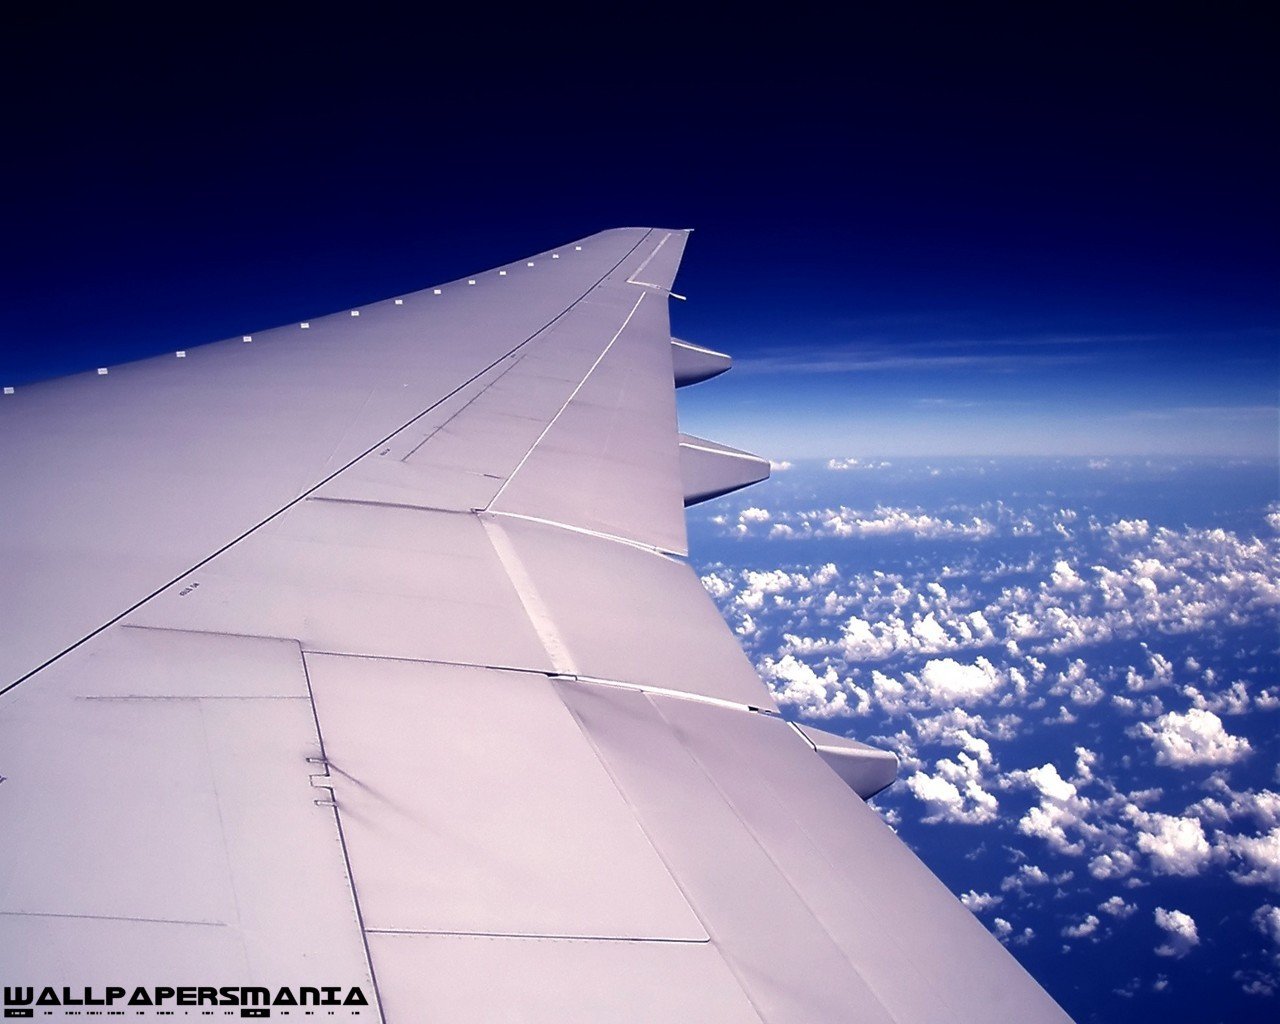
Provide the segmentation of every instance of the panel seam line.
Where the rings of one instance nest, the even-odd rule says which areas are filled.
[[[647,293],[641,293],[620,327],[596,359],[585,375],[542,431],[532,445],[512,471],[494,496],[485,507],[486,511],[490,510],[517,475],[534,452],[569,406],[625,330]]]
[[[363,917],[353,868],[339,808],[335,797],[332,808],[339,844],[344,862],[358,930],[379,1014],[384,1024],[387,1020]],[[319,756],[327,776],[329,773],[329,763],[324,743],[323,734],[308,667],[306,653],[299,644],[298,653],[314,721]]]

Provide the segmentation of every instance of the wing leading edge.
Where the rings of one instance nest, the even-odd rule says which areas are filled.
[[[97,988],[191,982],[281,990],[320,985],[368,993],[369,1005],[332,1011],[355,1020],[1059,1021],[1066,1016],[856,795],[884,784],[887,762],[855,744],[788,726],[687,564],[682,506],[761,476],[755,457],[678,433],[673,385],[718,373],[727,357],[672,341],[666,305],[688,232],[622,228],[446,285],[243,340],[6,395],[0,463],[30,487],[5,495],[11,575],[2,594],[7,692],[0,696],[0,809],[7,826],[0,844],[0,946],[16,983]]]

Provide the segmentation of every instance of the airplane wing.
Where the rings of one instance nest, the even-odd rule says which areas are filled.
[[[862,800],[893,777],[892,756],[786,722],[687,564],[683,506],[762,478],[768,463],[729,447],[678,434],[674,386],[720,373],[728,357],[671,338],[667,306],[687,231],[614,229],[436,288],[171,355],[14,390],[0,398],[0,946],[7,1016],[276,1017],[401,1021],[1063,1021],[1067,1017]]]

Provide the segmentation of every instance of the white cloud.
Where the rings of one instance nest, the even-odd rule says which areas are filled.
[[[1210,778],[1208,785],[1223,799],[1205,798],[1188,808],[1188,813],[1193,813],[1206,823],[1220,825],[1244,817],[1252,818],[1260,828],[1269,828],[1280,825],[1280,793],[1269,789],[1235,791],[1220,777]]]
[[[1137,848],[1150,857],[1153,869],[1159,874],[1189,876],[1198,874],[1210,863],[1212,852],[1200,821],[1193,817],[1180,817],[1159,813],[1143,813],[1136,815],[1141,825],[1137,838]]]
[[[1077,790],[1075,786],[1061,777],[1055,765],[1047,763],[1040,767],[1027,770],[1025,774],[1040,792],[1043,796],[1058,802],[1067,802],[1077,796]]]
[[[779,704],[791,707],[810,717],[823,719],[843,715],[856,715],[865,713],[869,706],[869,693],[849,681],[842,681],[833,667],[827,666],[820,676],[811,666],[786,653],[779,661],[767,656],[757,667]]]
[[[1168,910],[1158,906],[1154,912],[1155,924],[1166,932],[1164,943],[1155,949],[1156,955],[1179,958],[1184,956],[1194,947],[1200,943],[1196,923],[1190,915],[1178,910]]]
[[[936,762],[933,776],[919,770],[906,780],[907,787],[917,799],[926,804],[927,812],[924,821],[929,824],[944,821],[966,824],[982,824],[995,820],[998,810],[998,799],[983,788],[981,764],[977,759],[962,751],[953,759],[943,759]]]
[[[932,660],[926,663],[920,674],[920,685],[928,694],[933,703],[944,705],[957,704],[967,705],[991,695],[1002,685],[1001,676],[989,660],[979,657],[973,665],[962,664],[950,658]]]
[[[1225,781],[1262,766],[1260,755],[1232,774],[1217,769],[1240,763],[1261,740],[1246,740],[1235,716],[1280,706],[1280,688],[1261,673],[1263,652],[1252,655],[1236,641],[1238,630],[1276,622],[1280,601],[1280,541],[1243,539],[1227,531],[1166,530],[1134,520],[1110,526],[1053,505],[1023,514],[990,502],[940,510],[882,506],[868,513],[841,507],[799,513],[772,507],[731,513],[723,528],[756,536],[782,526],[798,540],[808,536],[960,537],[980,523],[1005,536],[1039,534],[1046,539],[1033,555],[1001,561],[984,545],[955,545],[944,562],[908,552],[880,572],[854,566],[713,567],[702,581],[746,644],[783,705],[811,718],[858,715],[903,757],[897,811],[933,822],[983,824],[999,820],[1020,797],[1004,796],[1004,789],[1030,789],[1035,806],[1013,817],[1020,834],[1042,840],[1055,853],[1081,857],[1088,877],[1127,892],[1146,883],[1146,875],[1192,876],[1216,869],[1247,885],[1280,885],[1280,795],[1258,783],[1236,792]],[[1047,716],[1078,717],[1082,737],[1116,720],[1116,710],[1129,716],[1138,746],[1112,748],[1106,732],[1090,745],[1107,750],[1106,760],[1080,747],[1074,763],[1042,752],[1039,766],[1024,760]],[[1160,773],[1168,793],[1128,793],[1117,782],[1146,761],[1182,771]],[[970,901],[1047,886],[1056,880],[1041,871],[970,891]],[[1117,895],[1093,910],[1103,923],[1135,911]],[[1146,640],[1152,648],[1111,668],[1114,653]],[[1005,837],[1034,855],[1033,844],[1006,832]],[[1000,767],[1012,754],[1018,758],[1015,772]],[[1200,647],[1180,634],[1214,639]],[[805,550],[779,542],[771,550]]]
[[[1150,676],[1143,676],[1136,668],[1130,667],[1126,677],[1126,688],[1134,693],[1158,689],[1172,684],[1173,668],[1171,661],[1157,652],[1147,650]]]
[[[1066,669],[1058,673],[1056,680],[1048,692],[1055,696],[1069,696],[1073,703],[1086,707],[1092,706],[1100,702],[1106,694],[1097,681],[1089,677],[1086,663],[1081,659],[1074,659]]]
[[[959,897],[961,902],[972,912],[977,913],[991,909],[1003,902],[1003,897],[986,892],[979,893],[974,890],[970,890]]]
[[[1280,826],[1261,836],[1231,835],[1221,834],[1216,837],[1216,846],[1232,857],[1231,875],[1236,881],[1248,885],[1264,885],[1280,892]]]
[[[1150,534],[1150,523],[1144,519],[1129,520],[1121,519],[1105,529],[1106,534],[1112,541],[1137,540],[1145,539]]]
[[[1062,936],[1068,938],[1081,938],[1093,936],[1100,926],[1100,919],[1095,915],[1089,914],[1077,924],[1064,927],[1061,932]]]
[[[919,655],[946,655],[942,662],[966,663],[958,652],[984,647],[992,687],[1002,678],[999,695],[1008,704],[1030,702],[1044,654],[1070,655],[1088,646],[1130,638],[1213,629],[1214,622],[1250,622],[1280,606],[1280,544],[1241,540],[1226,531],[1160,531],[1145,540],[1138,557],[1085,570],[1078,558],[1060,557],[1038,585],[1011,584],[982,604],[965,586],[951,581],[963,572],[946,565],[929,576],[870,572],[843,577],[832,567],[829,583],[814,569],[765,571],[717,569],[702,580],[731,620],[749,613],[757,626],[767,610],[769,625],[787,638],[775,658],[790,653],[803,660],[824,659],[838,668]],[[799,513],[749,508],[724,527],[736,535],[758,529],[783,531],[796,537],[910,532],[924,537],[980,522],[1008,524],[1016,515],[1005,507],[985,507],[953,518],[886,507],[866,515],[843,507]],[[1179,716],[1147,727],[1161,757],[1172,764],[1180,757],[1233,759],[1246,749],[1236,736],[1193,733],[1213,720]],[[1103,685],[1089,674],[1084,659],[1077,656],[1065,669],[1050,674],[1049,692],[1083,708],[1097,705],[1106,695]],[[1208,674],[1191,689],[1182,687],[1195,713],[1232,714],[1246,709],[1247,688],[1241,680],[1225,689]],[[920,710],[936,702],[930,693],[932,680],[898,668],[900,687],[885,688],[888,711]],[[1172,661],[1161,652],[1147,651],[1148,666],[1132,670],[1128,685],[1139,691],[1168,687],[1173,677]],[[1151,719],[1167,709],[1153,696],[1133,701],[1116,695],[1117,708]],[[1254,699],[1256,707],[1280,707],[1280,696],[1263,690]],[[1033,562],[1013,571],[1035,571]]]
[[[1098,905],[1098,910],[1118,919],[1126,919],[1136,912],[1137,908],[1136,904],[1127,903],[1121,896],[1113,895]]]
[[[901,508],[880,506],[870,513],[863,513],[843,507],[812,513],[801,513],[801,522],[808,525],[812,535],[845,538],[858,538],[893,535],[907,535],[928,539],[951,538],[978,539],[993,536],[997,532],[993,524],[977,517],[967,521],[958,522],[933,516],[917,510],[911,511]]]
[[[978,516],[955,519],[928,513],[920,509],[910,509],[894,506],[877,506],[869,511],[842,506],[833,507],[770,513],[768,519],[745,517],[740,512],[731,526],[726,517],[716,516],[710,520],[728,534],[741,537],[758,535],[757,528],[768,522],[784,523],[788,528],[783,534],[771,533],[770,537],[797,540],[820,538],[861,538],[895,536],[908,536],[924,539],[984,539],[998,535],[997,523]]]
[[[1250,705],[1250,698],[1247,685],[1242,681],[1238,680],[1225,690],[1214,693],[1204,693],[1196,687],[1189,685],[1183,688],[1183,695],[1189,698],[1196,709],[1229,715],[1241,715],[1248,712]]]
[[[1276,980],[1270,975],[1254,971],[1237,970],[1232,976],[1235,980],[1242,982],[1241,989],[1247,994],[1268,998],[1276,993]]]
[[[731,598],[735,592],[732,577],[716,572],[711,572],[700,577],[700,582],[713,599],[722,600]]]
[[[1003,944],[1026,945],[1034,938],[1035,934],[1032,928],[1026,927],[1019,933],[1015,935],[1013,925],[1004,918],[996,917],[992,923],[992,932]]]
[[[1041,886],[1065,884],[1074,878],[1074,872],[1068,871],[1052,876],[1037,865],[1022,864],[1016,872],[1002,879],[1000,886],[1002,892],[1011,892],[1025,894],[1028,889]]]
[[[1235,763],[1250,753],[1249,740],[1226,733],[1220,718],[1214,712],[1192,707],[1184,714],[1173,712],[1160,716],[1153,725],[1143,722],[1136,727],[1136,733],[1151,740],[1158,764],[1178,767],[1209,764],[1218,765]]]
[[[1270,940],[1273,944],[1280,945],[1280,909],[1267,903],[1256,910],[1251,919],[1255,928]]]
[[[826,468],[832,471],[869,470],[889,468],[893,464],[887,461],[865,460],[854,458],[846,458],[838,459],[834,458],[827,461]]]
[[[983,765],[993,764],[990,742],[983,737],[999,735],[1000,727],[993,728],[981,714],[969,712],[959,707],[954,707],[935,715],[916,719],[914,723],[917,738],[922,742],[931,742],[957,747],[965,751]]]
[[[1059,560],[1054,565],[1049,583],[1045,585],[1047,589],[1064,593],[1073,593],[1083,591],[1086,587],[1086,583],[1078,574],[1073,566],[1065,560]]]
[[[1010,772],[1005,783],[1012,786],[1030,786],[1039,792],[1039,803],[1028,810],[1018,823],[1018,832],[1043,839],[1057,852],[1069,855],[1082,855],[1085,851],[1085,840],[1099,837],[1100,829],[1087,820],[1095,808],[1093,802],[1080,796],[1076,784],[1062,778],[1055,765],[1048,763],[1040,767]],[[1091,777],[1091,766],[1096,756],[1084,748],[1077,748],[1078,762]],[[1077,838],[1070,838],[1069,833],[1074,833]]]
[[[1122,878],[1131,874],[1137,866],[1135,858],[1123,849],[1116,849],[1109,852],[1100,854],[1090,860],[1088,868],[1090,875],[1096,879],[1105,881]]]

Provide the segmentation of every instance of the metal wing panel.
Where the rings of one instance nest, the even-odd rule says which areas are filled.
[[[894,1019],[851,965],[840,948],[775,867],[768,850],[759,843],[645,694],[561,681],[558,688],[668,866],[740,984],[767,1022],[803,1024],[852,1020],[890,1023]],[[723,709],[725,717],[753,713]]]
[[[517,585],[548,649],[561,653],[555,669],[560,673],[689,693],[755,707],[776,708],[773,699],[713,606],[692,569],[686,564],[653,551],[572,530],[498,515],[488,522],[490,533],[504,537],[505,564],[523,582]]]
[[[553,666],[479,520],[472,515],[313,497],[298,504],[203,568],[188,576],[125,618],[131,624],[205,632],[291,638],[307,651],[503,666],[551,672]]]
[[[503,935],[701,942],[708,937],[545,676],[449,665],[308,654],[307,667],[353,871],[358,880],[365,930],[374,933]]]
[[[369,945],[379,965],[379,984],[387,1021],[446,1021],[452,1024],[488,1024],[511,1021],[526,1024],[696,1022],[700,1024],[760,1024],[762,1019],[725,965],[716,948],[708,943],[596,941],[461,936],[373,935]]]
[[[782,721],[765,716],[737,714],[696,702],[655,696],[650,699],[798,895],[848,957],[849,962],[896,1020],[991,1021],[1063,1021],[1067,1018],[1007,952],[909,850],[887,825]]]
[[[646,229],[619,229],[467,279],[362,308],[275,329],[188,350],[184,359],[167,356],[111,368],[108,375],[87,374],[17,389],[0,403],[0,516],[7,525],[0,542],[8,583],[0,592],[0,686],[21,677],[250,530],[517,349],[547,330],[622,263],[650,236]]]
[[[87,640],[0,698],[3,820],[21,822],[0,841],[0,936],[27,974],[97,985],[159,970],[247,983],[375,985],[387,1019],[838,1021],[1063,1020],[1058,1010],[786,723],[687,564],[662,552],[683,550],[682,500],[666,301],[687,233],[624,228],[454,284],[246,342],[216,345],[181,366],[208,370],[196,388],[159,360],[110,375],[112,393],[81,379],[39,401],[0,446],[0,463],[32,482],[10,505],[18,525],[3,539],[17,566],[0,600],[5,671],[19,672],[90,631]],[[80,503],[49,501],[65,471],[87,473]],[[196,411],[184,430],[147,437],[189,402]]]
[[[6,824],[0,848],[0,943],[10,982],[102,986],[216,977],[233,984],[327,984],[372,986],[335,811],[317,763],[321,750],[296,643],[118,628],[102,634],[41,673],[38,686],[21,686],[0,698],[0,741],[7,777],[0,787],[0,819]]]
[[[679,553],[688,551],[680,481],[675,404],[670,355],[670,328],[665,304],[631,288],[618,295],[610,309],[621,321],[605,347],[488,508],[566,524]]]
[[[776,717],[693,700],[561,682],[556,685],[587,734],[746,993],[767,1021],[845,1021],[849,1020],[1062,1022],[1068,1019],[1006,952],[788,725]]]

